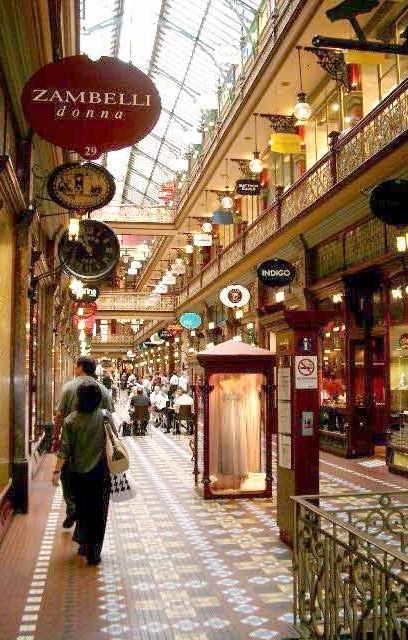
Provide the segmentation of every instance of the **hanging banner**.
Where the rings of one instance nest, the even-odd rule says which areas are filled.
[[[276,259],[272,259],[262,263],[257,270],[259,280],[266,286],[275,287],[279,287],[286,286],[294,280],[296,275],[296,271],[293,265],[284,260]]]
[[[161,110],[160,96],[152,80],[144,73],[132,65],[110,57],[103,57],[97,61],[93,61],[83,54],[64,58],[58,62],[43,66],[27,81],[22,94],[22,105],[25,117],[33,129],[41,137],[55,145],[74,151],[85,159],[96,159],[104,152],[130,146],[143,138],[153,129],[159,118]]]
[[[255,196],[259,195],[261,190],[261,186],[259,180],[247,178],[243,178],[245,179],[240,179],[236,181],[235,186],[235,192],[240,195],[247,196]]]
[[[223,304],[228,307],[233,308],[237,308],[242,307],[248,304],[250,299],[250,292],[244,287],[240,285],[230,285],[222,290],[220,293],[220,299]]]

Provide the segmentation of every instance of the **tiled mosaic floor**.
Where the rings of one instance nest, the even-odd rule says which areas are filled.
[[[76,546],[61,528],[63,513],[61,490],[53,491],[49,484],[53,461],[50,456],[45,462],[33,490],[33,513],[28,516],[17,516],[7,537],[0,550],[0,585],[5,586],[0,601],[0,640],[226,640],[288,638],[297,637],[291,626],[291,603],[292,589],[290,552],[279,540],[274,517],[274,503],[266,500],[204,502],[193,490],[189,449],[185,438],[168,436],[154,430],[152,434],[143,439],[128,439],[133,472],[138,481],[139,495],[135,502],[112,506],[101,567],[89,569],[82,559],[75,555]],[[359,461],[340,460],[324,454],[321,460],[321,491],[329,493],[408,488],[407,480],[389,474],[384,465],[364,468]]]

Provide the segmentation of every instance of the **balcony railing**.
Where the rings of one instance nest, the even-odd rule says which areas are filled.
[[[92,337],[92,346],[104,346],[108,347],[113,345],[118,346],[130,347],[134,346],[135,342],[135,337],[132,335],[108,335],[106,339],[102,339],[102,336],[99,335]]]
[[[193,279],[180,295],[178,304],[182,305],[224,272],[252,253],[288,224],[314,207],[321,201],[329,196],[333,190],[350,181],[372,162],[389,153],[400,144],[408,140],[408,79],[406,79],[383,101],[358,124],[345,134],[333,139],[330,151],[294,184],[275,201],[274,205],[253,222],[248,228],[215,259],[204,268],[199,276]]]
[[[175,210],[159,206],[155,207],[139,207],[127,205],[120,205],[116,206],[107,206],[91,214],[91,218],[97,220],[108,223],[120,222],[121,223],[135,223],[133,224],[146,223],[173,224],[175,217]]]
[[[406,640],[408,636],[408,492],[395,492],[384,494],[353,494],[330,496],[310,496],[294,498],[295,506],[295,536],[293,562],[294,574],[294,607],[295,625],[302,638],[333,640]]]
[[[271,53],[278,49],[288,27],[294,18],[305,4],[307,0],[281,0],[275,4],[274,12],[264,23],[261,19],[259,33],[256,34],[255,43],[256,50],[246,61],[240,74],[236,77],[234,86],[230,90],[230,98],[222,108],[218,122],[209,136],[204,141],[203,149],[190,169],[187,178],[180,195],[179,210],[188,199],[189,195],[194,189],[212,155],[220,145],[220,140],[225,134],[238,111],[242,106],[246,98],[251,92],[257,77],[262,73],[263,66]]]
[[[173,312],[175,308],[176,300],[175,296],[153,296],[138,294],[127,293],[127,294],[112,293],[110,294],[102,294],[98,300],[98,311],[128,311],[133,313],[154,312]]]

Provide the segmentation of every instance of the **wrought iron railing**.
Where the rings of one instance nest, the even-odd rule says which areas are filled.
[[[225,134],[234,118],[244,102],[246,97],[250,95],[257,77],[261,74],[266,60],[274,50],[278,49],[289,25],[305,4],[307,0],[286,0],[276,4],[274,12],[262,27],[261,32],[257,35],[256,50],[253,55],[247,60],[230,91],[230,100],[224,105],[217,124],[212,131],[212,135],[207,137],[204,143],[202,151],[189,171],[188,177],[181,191],[179,210],[187,202],[190,193],[195,189],[205,167],[209,162],[212,155],[220,145],[220,140]]]
[[[385,155],[393,150],[398,144],[408,140],[408,79],[405,79],[395,90],[348,133],[333,139],[330,151],[324,156],[294,184],[278,197],[274,204],[258,218],[216,258],[207,265],[197,277],[192,280],[179,296],[179,305],[183,304],[211,282],[272,238],[274,234],[301,215],[305,214],[323,200],[329,196],[330,192],[363,171],[368,164],[376,160],[380,154]]]
[[[138,294],[128,293],[125,294],[115,293],[109,294],[102,294],[98,300],[98,311],[128,311],[134,313],[139,313],[155,311],[158,312],[173,312],[175,308],[176,298],[168,295],[164,296],[158,296]]]
[[[295,625],[302,638],[313,640],[321,638],[327,640],[407,640],[408,633],[408,491],[382,494],[366,493],[329,496],[309,496],[293,498],[295,505],[295,527],[293,560],[294,578],[294,611]]]
[[[135,339],[134,335],[109,335],[105,338],[99,335],[92,337],[92,346],[99,345],[97,346],[104,345],[108,346],[113,345],[117,346],[117,345],[129,347],[133,346],[135,343]]]
[[[120,222],[121,223],[132,223],[136,224],[143,223],[170,224],[174,223],[175,215],[175,210],[159,206],[153,207],[141,207],[126,205],[107,206],[99,210],[92,212],[91,217],[93,219],[108,223]]]

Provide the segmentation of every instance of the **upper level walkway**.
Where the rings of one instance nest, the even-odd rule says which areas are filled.
[[[3,596],[0,600],[0,639],[5,640],[199,640],[287,639],[298,637],[292,627],[292,575],[290,551],[279,539],[275,518],[275,500],[239,500],[205,501],[194,492],[190,450],[184,436],[171,437],[154,429],[146,438],[128,440],[132,462],[131,467],[139,487],[139,495],[134,502],[111,506],[101,565],[91,569],[77,554],[70,533],[63,530],[64,508],[61,489],[53,490],[50,480],[53,463],[52,456],[47,457],[33,485],[32,509],[28,516],[16,516],[0,549],[0,582]],[[390,475],[382,460],[342,460],[323,453],[321,457],[321,493],[338,493],[408,489],[408,480]]]

